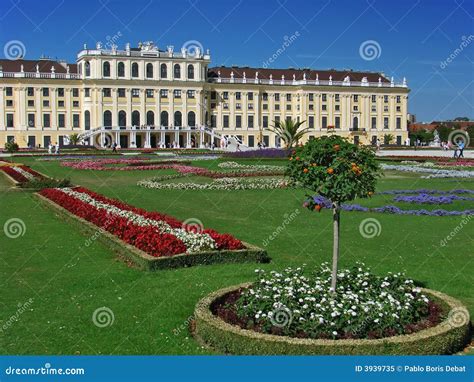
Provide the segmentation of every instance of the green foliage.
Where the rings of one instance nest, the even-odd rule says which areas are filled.
[[[19,147],[17,143],[13,141],[10,141],[5,143],[5,150],[10,153],[11,153],[19,151]]]
[[[352,144],[342,137],[336,136],[311,139],[302,147],[296,148],[289,159],[287,174],[293,181],[298,182],[304,187],[335,202],[340,203],[353,200],[357,197],[364,198],[369,196],[375,191],[376,181],[381,174],[372,149]]]
[[[80,142],[81,138],[80,138],[79,134],[75,133],[70,135],[69,136],[69,141],[71,145],[76,145]]]
[[[385,134],[384,137],[384,144],[389,145],[394,140],[394,136],[391,134]]]
[[[273,132],[285,143],[286,147],[290,148],[296,145],[299,141],[310,128],[299,129],[306,121],[297,122],[293,120],[286,120],[281,121],[275,121],[273,127],[268,129]]]
[[[20,183],[20,187],[23,188],[33,189],[38,191],[47,188],[60,188],[71,187],[71,182],[69,178],[59,179],[47,178],[41,177],[43,178],[35,178],[30,180],[26,182]]]
[[[416,131],[409,134],[410,139],[414,141],[420,140],[420,142],[424,142],[428,143],[434,139],[434,132],[432,131],[418,130],[420,131]],[[446,136],[446,140],[449,135],[450,129],[448,128],[447,134]],[[440,139],[443,140],[441,136],[440,134]],[[444,131],[443,134],[446,134]]]

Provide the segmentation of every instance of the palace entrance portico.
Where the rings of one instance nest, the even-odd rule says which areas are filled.
[[[150,126],[142,127],[101,127],[87,131],[80,135],[80,139],[84,142],[102,148],[111,147],[114,143],[119,148],[202,148],[211,147],[213,141],[218,148],[218,142],[221,138],[221,134],[216,133],[211,129],[203,126],[197,127],[190,127],[170,128],[164,127],[158,128]]]

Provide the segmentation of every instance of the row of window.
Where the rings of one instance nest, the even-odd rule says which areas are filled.
[[[104,61],[102,67],[102,76],[106,78],[111,77],[111,65],[109,61]],[[145,65],[145,77],[149,79],[154,79],[154,66],[151,62]],[[136,78],[140,77],[139,63],[133,62],[130,69],[130,75],[132,78]],[[125,62],[118,62],[117,67],[117,77],[121,78],[125,78]],[[173,66],[173,79],[182,79],[181,67],[180,63]],[[160,65],[160,78],[168,78],[168,66],[165,62]],[[187,70],[187,79],[195,79],[195,70],[194,65],[188,63]],[[87,60],[84,65],[85,76],[90,78],[91,74],[91,69],[90,64]]]
[[[140,97],[140,89],[136,88],[131,89],[131,94],[132,98],[136,98]],[[117,93],[119,98],[123,98],[126,97],[126,88],[118,88]],[[183,91],[179,89],[175,89],[173,92],[173,98],[182,98]],[[103,97],[111,97],[112,93],[110,88],[102,88]],[[154,89],[146,89],[145,92],[146,98],[154,98],[154,93],[155,93]],[[188,99],[195,99],[195,90],[187,90],[185,93]],[[160,89],[160,98],[168,98],[169,93],[168,89]]]
[[[292,98],[298,95],[286,92],[285,97],[287,102],[291,102]],[[227,100],[229,99],[229,91],[225,91],[221,93],[222,95],[222,99]],[[246,94],[248,100],[254,100],[254,92],[247,92]],[[242,100],[242,92],[235,92],[235,100]],[[279,102],[280,100],[280,93],[273,93],[274,101]],[[268,101],[269,97],[269,93],[262,93],[262,101]],[[353,94],[352,98],[354,102],[359,102],[359,94]],[[308,93],[308,98],[310,102],[314,101],[314,93]],[[211,99],[217,99],[217,92],[212,90],[211,95]],[[327,94],[323,93],[321,96],[322,102],[327,102]],[[389,102],[389,96],[384,94],[383,99],[384,104]],[[335,102],[340,102],[340,94],[334,94]],[[371,102],[375,103],[377,99],[377,95],[371,95]],[[401,96],[396,96],[396,103],[401,103]]]
[[[5,87],[5,96],[9,97],[13,96],[13,88],[11,87]],[[50,93],[50,89],[46,87],[44,87],[41,89],[43,97],[49,97]],[[32,98],[35,94],[35,89],[32,87],[28,87],[27,90],[27,96]],[[65,88],[57,88],[57,96],[60,97],[64,97],[65,92]],[[72,88],[72,97],[79,97],[79,88]]]
[[[131,118],[132,126],[141,126],[145,121],[147,125],[155,125],[155,113],[149,110],[146,114],[146,120],[142,122],[140,112],[136,110],[132,112]],[[121,127],[127,127],[127,112],[122,110],[118,112],[118,125]],[[183,126],[183,116],[180,111],[176,111],[173,116],[173,126],[178,127]],[[106,110],[103,114],[103,127],[112,127],[112,113]],[[187,112],[187,126],[196,126],[196,115],[193,111]],[[47,128],[51,127],[51,113],[43,113],[42,127]],[[160,115],[161,126],[169,126],[169,113],[166,111],[162,111]],[[57,125],[60,129],[66,127],[65,122],[65,114],[60,112],[57,116]],[[10,128],[14,127],[14,113],[6,113],[6,127]],[[36,114],[28,113],[27,118],[28,127],[36,127]],[[90,111],[84,111],[84,125],[86,131],[90,129]],[[80,115],[75,113],[71,115],[73,120],[72,127],[75,128],[80,128]]]
[[[242,103],[235,103],[235,110],[242,110]],[[254,110],[254,103],[247,103],[247,110]],[[229,110],[229,104],[225,102],[222,104],[223,110]],[[264,103],[266,104],[262,104],[262,110],[266,111],[269,110],[268,104]],[[327,111],[328,109],[326,104],[321,104],[321,111]],[[287,103],[286,107],[286,111],[292,111],[292,105]],[[280,111],[280,105],[275,103],[274,108],[275,111]],[[314,104],[309,104],[307,108],[311,111],[315,110],[314,109]],[[340,111],[340,105],[336,104],[334,107],[334,111]],[[377,111],[376,105],[372,105],[371,109],[372,113]],[[389,107],[384,105],[383,112],[389,112]],[[215,103],[211,103],[211,109],[215,109],[218,105]],[[358,105],[353,105],[353,111],[359,111]],[[401,106],[396,106],[396,111],[401,113]],[[297,105],[296,110],[300,112],[300,105]]]
[[[222,128],[229,128],[230,115],[223,115]],[[242,115],[235,115],[235,128],[242,128]],[[247,128],[254,128],[254,115],[247,115]],[[327,116],[321,116],[321,128],[325,130],[328,126],[328,120]],[[269,128],[269,116],[262,116],[262,128]],[[339,130],[341,126],[341,117],[336,116],[334,120],[334,127]],[[352,129],[359,129],[359,118],[354,116],[352,123]],[[314,116],[308,116],[308,128],[315,128],[314,120]],[[211,127],[217,127],[217,117],[214,115],[211,116]],[[377,118],[373,117],[371,120],[371,129],[377,129]],[[385,117],[383,120],[383,129],[389,129],[389,118]],[[401,117],[396,117],[396,129],[401,129]],[[280,116],[275,116],[273,123],[276,123],[280,121]],[[291,120],[292,116],[287,116],[285,120]]]

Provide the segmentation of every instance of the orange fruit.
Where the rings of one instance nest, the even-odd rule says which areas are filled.
[[[334,145],[334,149],[335,151],[339,151],[340,149],[340,145]]]
[[[308,173],[309,170],[306,168],[304,168],[303,172],[306,173]]]
[[[314,207],[314,211],[315,209],[317,212],[321,212],[319,211],[323,208],[322,207],[321,205],[317,205]]]
[[[331,175],[332,173],[333,175],[334,171],[332,168],[328,168],[327,171],[327,173]]]

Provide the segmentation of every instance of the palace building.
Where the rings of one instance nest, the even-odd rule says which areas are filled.
[[[355,143],[369,144],[390,135],[393,139],[391,143],[403,144],[407,137],[407,103],[409,90],[405,79],[399,84],[379,73],[345,70],[281,69],[240,67],[210,67],[211,59],[209,52],[198,48],[175,51],[171,45],[162,50],[150,41],[133,48],[128,43],[122,51],[114,45],[106,48],[99,42],[93,50],[85,47],[78,54],[75,64],[47,59],[31,60],[0,60],[0,144],[13,140],[21,147],[46,147],[51,143],[67,144],[71,135],[78,134],[82,143],[104,147],[116,143],[122,148],[209,147],[213,143],[218,146],[223,136],[234,139],[243,146],[254,147],[261,141],[267,147],[280,147],[280,139],[268,129],[278,120],[289,119],[305,121],[303,126],[309,128],[304,140],[330,134],[337,134],[347,137]]]

